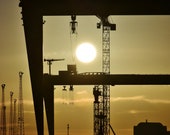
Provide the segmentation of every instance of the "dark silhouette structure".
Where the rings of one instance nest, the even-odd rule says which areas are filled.
[[[22,16],[24,28],[26,43],[30,74],[34,104],[36,120],[37,129],[38,135],[44,135],[43,104],[44,100],[46,110],[47,120],[48,125],[49,135],[54,135],[54,98],[53,85],[56,84],[61,85],[65,84],[70,85],[87,85],[91,84],[95,85],[98,84],[105,85],[103,84],[112,85],[116,85],[139,84],[170,84],[170,75],[97,75],[78,75],[56,76],[51,76],[47,75],[43,77],[43,16],[56,15],[93,15],[97,16],[101,18],[106,17],[110,15],[170,15],[170,4],[169,0],[120,0],[80,0],[62,0],[20,0],[19,6],[22,7]]]
[[[134,135],[170,135],[170,133],[168,130],[167,132],[167,127],[158,122],[149,122],[145,121],[147,122],[142,122],[140,123],[136,126],[134,126]]]

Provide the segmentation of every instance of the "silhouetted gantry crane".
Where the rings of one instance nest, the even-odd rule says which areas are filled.
[[[45,103],[49,135],[54,135],[54,91],[53,85],[170,85],[170,75],[142,75],[134,74],[136,75],[124,74],[97,74],[81,75],[70,73],[70,71],[67,71],[58,75],[43,75],[43,16],[58,15],[94,15],[101,18],[111,15],[170,15],[170,4],[169,0],[131,0],[81,0],[81,2],[78,0],[64,0],[60,1],[52,0],[21,0],[19,6],[22,7],[22,16],[24,27],[25,35],[29,65],[33,96],[37,128],[38,135],[44,135],[44,124],[43,113],[44,109],[43,104],[43,99]]]

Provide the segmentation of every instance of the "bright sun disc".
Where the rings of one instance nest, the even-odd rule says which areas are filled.
[[[96,50],[92,44],[88,43],[83,43],[79,45],[76,50],[76,57],[77,57],[79,61],[86,63],[88,63],[94,60],[96,56]]]

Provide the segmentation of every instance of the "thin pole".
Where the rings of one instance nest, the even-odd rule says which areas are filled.
[[[67,135],[69,135],[69,124],[67,124]]]

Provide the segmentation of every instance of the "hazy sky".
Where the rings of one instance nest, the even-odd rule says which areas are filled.
[[[118,25],[116,31],[111,32],[111,73],[144,74],[170,74],[170,25],[170,16],[111,16],[110,20]],[[1,0],[0,3],[0,84],[6,83],[5,95],[7,108],[7,124],[9,121],[9,92],[14,90],[14,98],[18,98],[19,78],[18,72],[23,70],[23,85],[25,120],[25,133],[26,135],[30,134],[35,135],[36,131],[35,121],[29,73],[25,41],[24,31],[21,18],[21,8],[18,7],[19,1]],[[138,124],[139,122],[147,120],[153,122],[160,122],[170,130],[170,121],[169,117],[170,111],[170,86],[115,86],[111,88],[111,124],[117,134],[118,135],[133,135],[133,126]],[[59,70],[65,70],[67,65],[68,64],[73,64],[71,49],[76,47],[73,43],[92,42],[97,49],[97,57],[93,63],[85,64],[76,61],[78,72],[95,71],[101,71],[101,29],[96,29],[96,23],[99,22],[98,18],[94,16],[77,16],[78,26],[78,38],[70,37],[70,26],[69,28],[70,17],[43,17],[46,22],[44,25],[44,58],[65,58],[65,61],[53,63],[52,68],[52,73],[57,74]],[[70,123],[70,135],[93,135],[93,97],[92,90],[93,86],[75,86],[73,93],[62,93],[62,86],[56,86],[55,91],[55,135],[65,135],[67,124]],[[44,72],[48,72],[48,67],[46,63],[44,63]],[[67,104],[72,97],[74,104]]]

